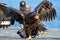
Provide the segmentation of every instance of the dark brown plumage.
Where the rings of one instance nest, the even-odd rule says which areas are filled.
[[[21,10],[21,11],[15,9],[10,7],[8,7],[5,5],[0,4],[0,9],[2,9],[4,13],[8,16],[10,16],[16,20],[18,22],[24,25],[24,30],[26,34],[26,37],[33,36],[35,37],[37,35],[38,31],[45,31],[46,29],[42,23],[42,21],[53,21],[51,20],[55,19],[56,15],[56,12],[54,8],[53,7],[52,3],[46,0],[42,2],[35,8],[35,10],[34,11],[27,14],[26,13],[26,12]],[[26,10],[24,8],[26,7],[24,5],[23,10]],[[23,37],[24,37],[24,35],[20,36]],[[23,5],[21,7],[25,4],[23,2]],[[27,15],[24,15],[25,14]]]

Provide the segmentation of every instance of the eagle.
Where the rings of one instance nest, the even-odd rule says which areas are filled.
[[[14,9],[16,8],[8,7],[8,6],[1,3],[0,4],[0,8],[3,12],[5,15],[9,17],[10,16],[16,21],[23,25],[24,26],[22,30],[26,32],[25,33],[26,36],[19,34],[22,32],[19,32],[20,30],[17,32],[22,38],[27,38],[29,40],[32,38],[33,38],[37,35],[39,31],[43,33],[44,32],[47,30],[42,22],[43,21],[47,21],[45,22],[50,21],[51,21],[55,19],[56,15],[56,11],[54,7],[53,6],[53,5],[50,1],[46,0],[42,1],[34,10],[35,11],[30,12],[32,11],[25,11],[27,10],[25,1],[21,1],[20,4],[20,10]],[[29,6],[28,7],[29,9]]]

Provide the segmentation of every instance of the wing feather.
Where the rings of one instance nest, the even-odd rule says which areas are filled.
[[[10,16],[15,20],[18,22],[22,22],[23,18],[24,17],[20,14],[23,13],[18,10],[14,8],[8,7],[7,6],[0,3],[0,9],[3,11],[6,16]]]
[[[46,0],[42,1],[44,2],[40,2],[42,3],[40,4],[35,8],[34,12],[38,13],[37,12],[37,10],[40,17],[41,20],[46,21],[53,21],[51,20],[55,19],[56,15],[56,11],[53,7],[52,3]]]

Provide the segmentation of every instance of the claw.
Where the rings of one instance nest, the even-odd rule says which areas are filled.
[[[47,32],[42,31],[40,32],[43,37],[46,33]]]
[[[28,39],[27,37],[26,40],[33,40],[33,39],[30,35]]]

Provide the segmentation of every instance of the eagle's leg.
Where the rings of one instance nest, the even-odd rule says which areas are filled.
[[[43,24],[39,24],[38,29],[39,27],[40,34],[44,36],[46,34],[46,30],[47,30],[44,26]]]
[[[47,30],[42,23],[42,21],[39,21],[38,26],[40,33],[40,34],[44,36],[46,34],[46,30]]]
[[[32,36],[30,34],[28,38],[25,39],[28,40],[33,40]]]
[[[27,36],[26,40],[33,40],[32,36],[31,35],[31,31],[33,31],[29,29],[31,28],[27,28],[26,32],[26,36]]]
[[[31,33],[30,31],[27,35],[27,36],[26,40],[33,40],[33,39],[30,33]]]
[[[39,24],[41,25],[37,27],[39,27],[40,34],[43,36],[46,34],[46,30],[48,30],[44,27],[42,26],[44,25]]]

